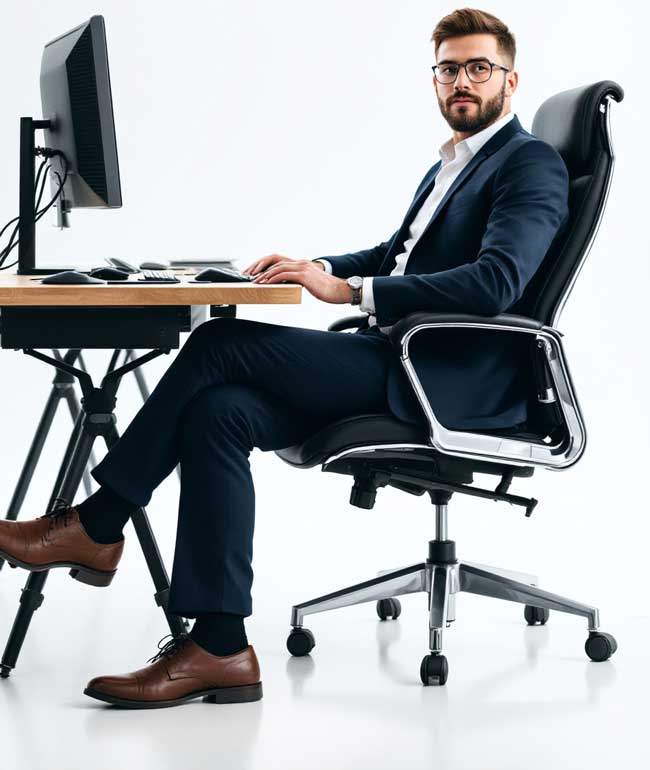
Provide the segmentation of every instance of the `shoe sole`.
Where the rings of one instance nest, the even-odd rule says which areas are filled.
[[[77,563],[61,562],[57,562],[40,565],[29,564],[20,560],[4,551],[0,550],[0,556],[13,568],[20,567],[32,572],[37,572],[46,571],[56,568],[70,568],[70,576],[80,582],[90,585],[100,587],[108,586],[111,582],[117,570],[110,572],[97,570]]]
[[[93,688],[84,688],[84,694],[104,702],[124,708],[137,709],[148,709],[172,707],[201,697],[204,702],[225,704],[258,701],[263,697],[262,682],[250,685],[216,688],[206,690],[194,691],[185,696],[174,699],[154,701],[142,701],[117,697]]]

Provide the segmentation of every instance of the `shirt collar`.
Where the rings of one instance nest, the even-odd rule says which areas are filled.
[[[477,153],[483,145],[507,123],[515,117],[515,113],[510,112],[495,122],[485,128],[454,145],[452,137],[440,146],[438,151],[444,165],[453,160],[464,157],[471,157]]]

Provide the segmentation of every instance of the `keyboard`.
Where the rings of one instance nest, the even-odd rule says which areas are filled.
[[[176,283],[180,282],[179,278],[171,272],[158,270],[145,269],[141,271],[143,277],[136,280],[144,282],[169,283]]]

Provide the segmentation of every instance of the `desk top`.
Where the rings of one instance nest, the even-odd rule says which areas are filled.
[[[301,302],[302,285],[296,284],[251,285],[247,283],[189,283],[193,275],[179,274],[180,283],[165,284],[161,283],[148,284],[136,281],[132,276],[125,282],[108,284],[45,285],[29,276],[0,273],[0,306],[157,306],[183,305],[297,304]]]

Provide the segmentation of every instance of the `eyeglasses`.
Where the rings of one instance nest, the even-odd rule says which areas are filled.
[[[509,73],[510,69],[494,62],[484,59],[475,59],[462,63],[448,62],[432,66],[433,73],[437,81],[442,84],[450,84],[455,82],[461,67],[464,67],[467,77],[473,82],[485,82],[489,80],[495,67],[499,68]]]

